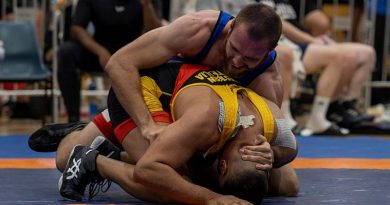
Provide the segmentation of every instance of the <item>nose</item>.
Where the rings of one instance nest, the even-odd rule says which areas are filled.
[[[244,66],[244,62],[242,56],[238,55],[234,57],[233,60],[233,65],[236,67],[240,67]]]

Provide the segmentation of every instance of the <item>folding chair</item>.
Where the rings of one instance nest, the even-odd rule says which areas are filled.
[[[0,22],[0,39],[4,42],[5,58],[0,63],[0,82],[25,82],[27,83],[44,82],[44,89],[18,90],[0,90],[0,95],[13,96],[44,96],[48,103],[49,101],[48,95],[51,82],[51,71],[45,66],[41,57],[40,51],[34,26],[31,22],[27,21],[7,22]],[[43,116],[42,121],[44,124],[45,120],[45,116]]]

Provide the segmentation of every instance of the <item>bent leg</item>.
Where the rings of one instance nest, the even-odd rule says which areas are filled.
[[[84,129],[80,131],[76,131],[71,133],[64,138],[59,145],[56,155],[56,165],[58,170],[62,172],[65,168],[71,151],[75,145],[80,144],[85,146],[89,146],[95,138],[95,137],[99,136],[103,136],[103,135],[96,126],[93,122],[90,122]]]
[[[276,104],[277,104],[280,108],[283,100],[283,80],[281,76],[280,65],[279,59],[276,59],[276,60],[273,65],[270,66],[265,72],[260,75],[259,75],[250,83],[248,87],[258,94],[267,99],[270,100]]]
[[[330,128],[332,124],[326,118],[326,114],[328,110],[328,107],[331,101],[335,101],[339,97],[343,87],[344,87],[352,74],[354,70],[354,64],[350,55],[345,53],[336,46],[327,46],[314,44],[310,44],[307,49],[304,56],[303,61],[307,73],[321,72],[321,74],[316,89],[316,95],[306,127],[315,133],[319,133],[325,131]]]
[[[342,43],[338,45],[342,51],[343,49],[345,54],[346,53],[352,56],[356,71],[353,74],[348,84],[348,88],[346,96],[348,98],[354,99],[358,99],[361,95],[362,89],[365,83],[366,83],[374,69],[376,60],[376,54],[374,49],[370,46],[362,44],[356,43]]]
[[[277,53],[278,51],[278,56],[280,63],[280,70],[283,82],[284,93],[283,96],[283,101],[281,107],[284,116],[288,121],[291,128],[294,128],[297,124],[297,123],[293,118],[290,109],[290,92],[292,83],[293,69],[293,51],[288,46],[281,44],[279,44],[276,48]]]
[[[327,46],[314,44],[310,44],[307,49],[304,55],[303,59],[303,63],[308,74],[321,72],[321,74],[317,86],[316,91],[317,95],[327,97],[334,100],[339,96],[339,92],[341,92],[341,88],[343,88],[351,75],[354,71],[354,67],[353,58],[349,55],[345,53],[337,46]]]

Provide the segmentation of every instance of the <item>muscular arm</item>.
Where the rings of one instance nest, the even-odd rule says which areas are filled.
[[[274,137],[274,139],[271,143],[271,147],[273,154],[273,168],[278,168],[290,162],[296,157],[297,153],[297,151],[295,137],[287,125],[285,125],[283,130],[282,126],[278,127],[276,127],[278,135]],[[284,119],[283,115],[279,107],[273,103],[272,102],[268,102],[269,107],[274,116],[275,120],[282,119]],[[289,138],[285,138],[286,136],[290,136]],[[288,143],[284,142],[286,141],[290,141]],[[278,136],[279,135],[285,135],[283,136]],[[295,145],[296,146],[291,146],[291,145]],[[278,143],[274,142],[278,141]],[[283,131],[282,133],[280,132]],[[295,148],[290,148],[293,147]]]
[[[259,95],[273,102],[279,106],[280,108],[282,103],[284,90],[283,89],[283,84],[282,77],[281,77],[278,59],[276,59],[276,61],[263,73],[254,79],[253,82],[247,87],[254,91]]]
[[[296,157],[297,153],[297,149],[292,149],[287,147],[277,146],[271,146],[271,148],[273,152],[274,161],[273,164],[273,168],[279,168],[290,162]]]
[[[188,204],[204,204],[211,199],[221,196],[212,191],[197,185],[190,183],[183,178],[178,171],[183,167],[192,155],[200,151],[206,149],[217,139],[209,136],[216,136],[215,122],[216,118],[210,117],[210,113],[200,111],[201,106],[191,106],[185,114],[177,121],[167,127],[151,145],[143,157],[137,163],[134,174],[134,179],[145,186],[167,198],[178,202],[182,202]]]
[[[292,161],[296,157],[297,153],[296,142],[295,137],[292,133],[287,124],[284,126],[288,129],[282,129],[282,127],[276,127],[274,139],[270,143],[266,142],[263,136],[263,140],[259,140],[256,145],[250,146],[246,146],[242,152],[244,159],[250,161],[257,162],[256,168],[263,170],[267,170],[271,168],[270,159],[272,159],[272,168],[277,168],[282,166]],[[266,99],[265,99],[273,115],[274,119],[278,120],[283,119],[282,113],[279,107],[274,103]],[[278,122],[274,124],[277,126]],[[282,135],[284,136],[277,136]]]
[[[201,25],[202,23],[189,16],[179,19],[168,26],[160,27],[142,35],[141,37],[124,47],[114,54],[110,59],[105,69],[111,79],[112,85],[116,93],[119,100],[127,112],[136,123],[143,133],[155,125],[147,109],[141,94],[138,69],[150,68],[162,64],[178,53],[184,53],[190,55],[196,54],[202,47],[202,43],[198,44],[194,44],[194,42],[206,42],[211,31]]]
[[[185,88],[194,92],[183,92],[176,98],[174,113],[179,119],[167,127],[150,146],[144,155],[137,163],[134,173],[134,179],[139,183],[152,190],[167,199],[187,204],[227,204],[236,204],[247,205],[249,203],[236,197],[221,195],[201,186],[192,183],[186,180],[180,175],[179,171],[195,153],[202,154],[206,152],[211,146],[217,143],[219,136],[217,125],[219,113],[218,99],[215,93],[206,87],[198,86]],[[204,97],[199,98],[200,95]]]

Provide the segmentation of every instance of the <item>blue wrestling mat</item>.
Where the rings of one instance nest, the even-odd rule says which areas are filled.
[[[359,164],[352,169],[344,168],[325,168],[321,167],[334,160],[352,160],[385,163],[390,162],[390,138],[379,138],[368,136],[341,138],[322,136],[324,137],[298,137],[299,149],[299,154],[293,165],[297,167],[297,171],[301,184],[299,196],[294,198],[278,197],[265,199],[263,204],[294,205],[341,204],[365,205],[370,204],[390,204],[390,166],[386,165],[379,168],[375,165],[367,165],[371,167],[359,169]],[[54,168],[53,153],[37,153],[29,150],[27,144],[27,136],[21,135],[13,135],[11,136],[0,136],[0,185],[0,204],[76,204],[73,202],[65,201],[59,194],[57,185],[60,173]],[[91,201],[82,201],[86,204],[151,204],[136,199],[125,192],[118,186],[114,184],[107,193],[100,194]],[[51,168],[42,168],[38,167],[32,168],[16,168],[19,163],[29,163],[35,160],[49,160]],[[311,161],[320,160],[320,165],[304,164]]]
[[[390,138],[379,138],[366,136],[352,137],[317,136],[315,137],[298,137],[298,142],[299,150],[298,157],[311,158],[366,158],[383,159],[387,158],[390,159]]]

